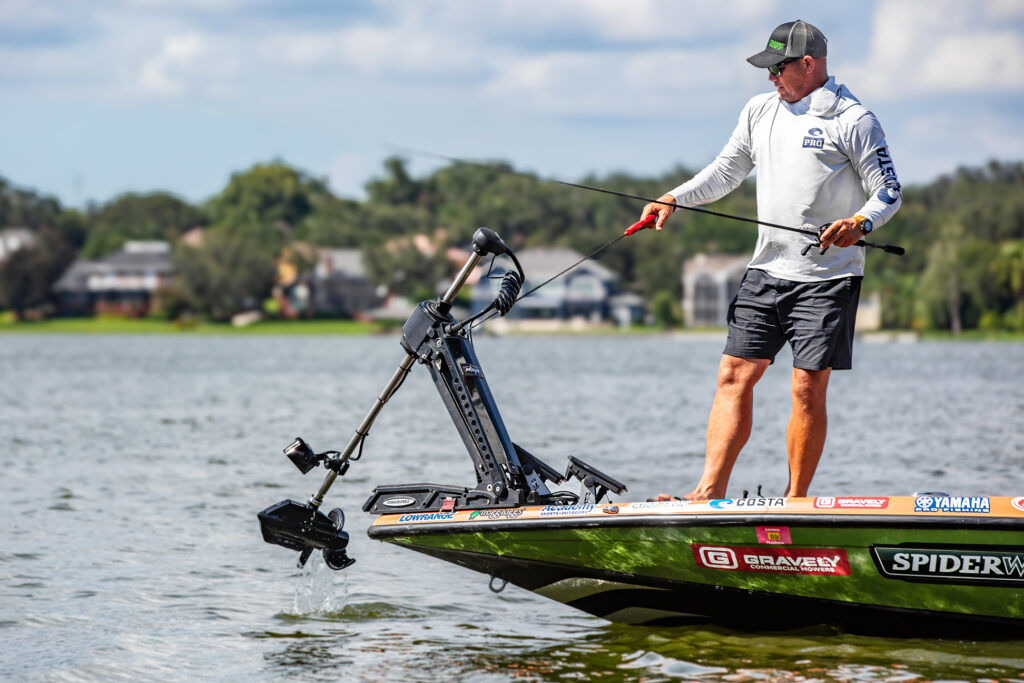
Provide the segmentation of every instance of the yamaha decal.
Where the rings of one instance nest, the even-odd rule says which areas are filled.
[[[943,512],[966,513],[990,513],[990,499],[986,497],[925,496],[918,496],[915,500],[914,512]]]

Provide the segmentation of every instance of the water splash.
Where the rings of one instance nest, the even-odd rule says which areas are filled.
[[[299,571],[291,613],[295,615],[320,616],[338,612],[345,607],[348,597],[348,582],[344,573],[330,569],[323,560],[321,555],[318,551],[312,555],[304,567]]]

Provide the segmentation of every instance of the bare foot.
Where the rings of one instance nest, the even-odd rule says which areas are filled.
[[[680,501],[685,500],[691,502],[702,502],[711,499],[707,498],[700,498],[695,492],[687,494],[682,497],[662,493],[655,496],[652,500],[657,502],[672,501]]]

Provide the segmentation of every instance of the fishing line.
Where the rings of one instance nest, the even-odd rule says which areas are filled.
[[[408,147],[392,145],[395,149],[413,154],[445,160],[452,163],[488,169],[495,173],[531,178],[540,181],[554,182],[565,186],[632,199],[743,222],[755,224],[809,236],[817,240],[824,228],[814,229],[798,228],[747,217],[724,213],[701,207],[668,202],[646,196],[552,178],[548,179],[536,178],[527,174],[499,168],[492,164],[461,159],[423,150]],[[876,244],[861,239],[852,246],[880,249],[888,253],[902,256],[905,252],[904,247]]]
[[[575,268],[587,260],[601,258],[602,252],[609,248],[622,239],[631,234],[627,232],[612,239],[599,246],[577,261],[543,282],[537,285],[526,292],[519,295],[515,301],[516,303],[529,296],[541,288]],[[473,322],[470,326],[470,331],[491,319],[500,312],[495,309],[487,316]],[[494,279],[487,275],[487,279]],[[494,259],[492,259],[492,268]]]

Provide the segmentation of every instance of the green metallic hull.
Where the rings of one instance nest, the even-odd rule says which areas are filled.
[[[632,623],[714,623],[766,631],[826,622],[857,632],[903,635],[1019,636],[1024,630],[1024,517],[981,515],[830,514],[819,510],[738,514],[699,513],[696,506],[669,514],[614,514],[542,518],[523,513],[514,518],[489,517],[474,524],[473,512],[449,519],[397,521],[394,514],[381,517],[369,535],[479,571],[613,621]]]

